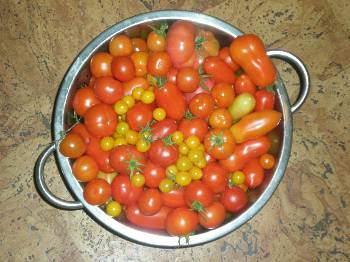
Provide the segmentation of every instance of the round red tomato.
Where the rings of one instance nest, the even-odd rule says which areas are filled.
[[[76,113],[81,116],[84,116],[88,109],[95,105],[100,103],[100,101],[97,97],[92,88],[88,87],[84,87],[79,89],[78,90],[74,96],[73,101],[73,108]]]
[[[94,106],[89,109],[86,113],[84,118],[84,122],[89,132],[93,135],[97,137],[103,137],[112,135],[115,131],[117,123],[117,116],[115,112],[111,106],[106,104],[101,103]]]
[[[184,192],[185,191],[183,187],[179,187],[173,189],[168,192],[161,192],[163,205],[168,207],[173,208],[186,207]]]
[[[158,189],[146,189],[148,190],[142,192],[139,197],[137,202],[139,208],[142,213],[142,214],[150,216],[156,214],[161,209],[162,205],[162,201],[161,194]]]
[[[211,94],[214,99],[216,104],[220,107],[226,108],[230,106],[233,102],[235,97],[235,93],[234,90],[233,85],[226,83],[218,83],[220,84],[216,84],[211,90]]]
[[[126,119],[128,124],[129,124],[130,128],[136,131],[140,131],[142,128],[146,127],[147,124],[151,122],[153,118],[152,111],[152,107],[149,105],[140,102],[136,104],[130,109],[129,109],[126,115]]]
[[[139,152],[133,145],[122,145],[113,149],[110,154],[110,159],[111,165],[115,170],[116,171],[122,174],[131,175],[132,175],[139,171],[140,173],[143,169],[146,161],[145,162],[145,157],[143,153]]]
[[[142,192],[142,188],[138,188],[133,186],[131,182],[129,177],[125,175],[119,174],[114,179],[111,185],[111,194],[113,199],[115,200],[119,203],[125,205],[130,205],[136,202],[141,194]]]
[[[155,140],[161,139],[166,137],[173,133],[177,130],[177,126],[176,121],[175,121],[171,119],[166,119],[159,121],[152,125],[151,126],[152,139]]]
[[[248,202],[248,198],[246,192],[241,189],[240,187],[234,186],[233,188],[229,188],[225,190],[221,198],[221,202],[224,206],[227,211],[235,213],[240,211],[246,206]]]
[[[163,167],[157,165],[150,161],[148,161],[145,166],[143,170],[143,174],[145,178],[145,185],[148,187],[153,188],[157,188],[162,179],[164,179],[166,175],[165,170]]]
[[[113,104],[122,98],[124,94],[124,91],[121,83],[113,78],[114,77],[100,77],[95,80],[94,87],[95,93],[98,98],[104,103],[109,104]]]
[[[88,182],[84,189],[83,195],[86,202],[92,205],[101,205],[107,202],[111,195],[111,186],[103,179],[99,179],[95,178]]]
[[[179,155],[177,146],[166,142],[164,142],[164,138],[163,140],[158,140],[153,143],[152,144],[148,152],[149,159],[153,162],[156,163],[162,167],[166,168],[168,166],[175,163]]]
[[[204,143],[204,144],[206,152],[216,159],[220,159],[219,160],[228,158],[234,151],[235,147],[235,143],[232,135],[229,129],[213,129],[205,136]]]
[[[170,68],[167,74],[167,81],[171,83],[176,84],[177,75],[178,71],[176,68],[172,67],[173,68]]]
[[[99,168],[97,163],[94,159],[93,157],[86,155],[80,157],[73,163],[72,168],[73,175],[80,181],[82,182],[86,182],[96,178],[97,175],[99,171]]]
[[[209,118],[209,123],[212,128],[217,128],[226,129],[231,127],[232,125],[233,120],[231,115],[229,111],[227,109],[223,108],[216,108],[218,109],[214,109]]]
[[[114,56],[126,56],[131,54],[133,50],[133,48],[131,40],[128,36],[121,34],[112,38],[110,42],[109,43],[109,52]]]
[[[211,162],[213,163],[209,163],[203,170],[203,173],[202,182],[206,185],[215,193],[220,193],[224,191],[226,187],[228,182],[227,179],[227,172],[225,169],[215,162]]]
[[[200,93],[193,97],[190,102],[189,107],[190,110],[192,114],[196,116],[201,118],[205,118],[209,116],[209,114],[213,111],[215,103],[213,97],[208,94],[204,93]]]
[[[198,217],[199,217],[199,221],[200,225],[204,227],[204,228],[211,229],[217,228],[218,226],[222,225],[226,217],[226,211],[224,205],[219,202],[214,202],[209,206],[205,208],[204,212],[200,213]]]
[[[60,144],[60,151],[64,156],[72,158],[77,158],[84,154],[85,150],[86,150],[86,146],[83,139],[78,134],[74,133],[68,133],[64,138]]]
[[[179,70],[176,77],[176,82],[177,86],[182,92],[186,92],[188,93],[193,92],[197,89],[200,82],[200,77],[198,71],[196,70],[192,67],[186,67],[179,69]]]
[[[249,187],[247,188],[253,189],[261,185],[264,179],[264,170],[259,161],[256,157],[248,162],[247,163],[242,170],[245,175],[245,181],[244,183]]]
[[[172,65],[170,58],[170,57],[167,52],[155,52],[151,54],[150,54],[148,59],[147,66],[147,70],[149,74],[156,76],[166,76],[168,72]]]
[[[194,135],[198,137],[201,141],[203,140],[208,131],[208,125],[206,121],[200,118],[194,118],[192,119],[185,119],[181,120],[180,124],[178,129],[183,133],[185,138],[190,137],[188,136]]]
[[[173,210],[167,215],[165,226],[166,224],[166,230],[170,235],[179,236],[184,236],[188,235],[193,232],[197,228],[198,222],[199,222],[197,213],[193,211],[186,208],[178,208]]]
[[[208,186],[200,181],[195,181],[191,183],[185,188],[185,200],[187,205],[192,208],[198,211],[200,211],[205,207],[209,206],[213,201],[214,199],[214,195],[213,193]],[[198,204],[200,204],[200,207],[197,207]]]
[[[195,30],[194,26],[190,22],[184,21],[178,21],[171,25],[167,35],[167,39],[166,43],[167,43],[166,49],[173,63],[178,65],[183,63],[187,61],[191,57],[194,52],[195,44]]]
[[[241,74],[237,79],[235,85],[235,91],[237,95],[241,94],[242,93],[249,93],[253,95],[254,95],[256,91],[256,87],[255,85],[246,74]]]
[[[94,54],[91,60],[90,61],[90,71],[93,76],[97,78],[97,77],[108,76],[112,76],[111,65],[113,58],[114,57],[110,54],[105,52],[101,52]]]
[[[112,73],[115,78],[122,82],[132,80],[135,76],[135,67],[133,62],[129,56],[117,56],[119,57],[114,57],[111,66]]]

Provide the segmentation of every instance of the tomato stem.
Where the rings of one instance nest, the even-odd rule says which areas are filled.
[[[195,50],[197,50],[201,49],[205,40],[203,36],[197,36],[195,39]]]
[[[174,144],[174,141],[173,143],[171,135],[169,135],[164,138],[162,140],[165,145],[170,146]]]
[[[235,75],[238,77],[242,75],[244,72],[245,71],[241,68],[235,71]]]
[[[190,112],[192,111],[188,110],[185,112],[184,118],[188,120],[191,120],[195,118],[195,116]]]
[[[215,146],[220,147],[222,147],[224,145],[223,132],[224,131],[220,131],[218,135],[216,135],[213,133],[210,138],[210,147],[208,151],[210,152]]]

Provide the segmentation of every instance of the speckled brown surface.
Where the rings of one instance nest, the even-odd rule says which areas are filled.
[[[2,0],[0,14],[0,124],[0,261],[190,261],[194,260],[209,261],[303,261],[350,260],[350,208],[349,146],[350,142],[350,51],[350,2],[346,0],[332,1],[320,0],[230,1],[152,1],[99,1],[20,1]],[[301,110],[294,115],[294,138],[291,157],[286,174],[276,193],[260,213],[234,233],[204,246],[178,250],[166,250],[140,246],[117,237],[103,229],[82,211],[69,212],[56,209],[47,204],[38,196],[33,183],[33,166],[39,154],[50,141],[50,125],[52,109],[58,86],[71,61],[84,46],[102,30],[124,18],[146,11],[167,8],[196,10],[215,16],[235,25],[244,31],[259,34],[270,47],[283,48],[292,51],[302,58],[310,70],[312,83],[312,90],[308,100]],[[51,159],[46,168],[48,184],[58,196],[70,198]],[[290,69],[280,64],[280,69],[291,94],[297,90],[298,83]]]

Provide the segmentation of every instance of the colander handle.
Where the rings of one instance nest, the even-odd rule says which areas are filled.
[[[268,50],[267,53],[269,57],[279,59],[284,61],[292,66],[296,72],[299,78],[300,83],[300,87],[298,96],[296,100],[291,107],[291,112],[293,113],[297,111],[302,106],[306,99],[310,90],[310,77],[306,67],[299,57],[287,51],[277,49],[275,50]]]
[[[45,149],[40,155],[35,165],[34,174],[34,178],[35,184],[39,192],[45,201],[46,201],[50,204],[58,208],[68,210],[75,210],[82,209],[83,207],[82,203],[77,201],[69,201],[63,200],[52,193],[48,188],[45,182],[44,177],[44,167],[49,156],[54,152],[56,147],[54,142],[47,147]]]

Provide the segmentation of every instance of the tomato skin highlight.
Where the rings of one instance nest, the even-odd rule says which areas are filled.
[[[172,65],[170,58],[170,56],[165,52],[153,52],[155,53],[150,54],[147,64],[147,70],[149,74],[156,76],[166,76]]]
[[[94,85],[94,90],[97,97],[104,103],[108,104],[112,104],[116,102],[122,98],[123,96],[123,89],[122,84],[118,81],[111,77],[102,77],[96,79]]]
[[[131,204],[133,205],[128,205],[125,210],[126,216],[128,220],[129,221],[133,224],[140,227],[144,228],[153,229],[165,229],[165,222],[167,217],[169,213],[172,209],[168,207],[164,206],[162,206],[160,210],[155,214],[150,216],[143,215],[140,210],[136,204]]]
[[[247,141],[241,144],[237,145],[233,153],[226,159],[219,161],[220,165],[230,172],[238,171],[251,159],[257,157],[266,153],[269,149],[271,145],[270,141],[265,135],[257,139]]]
[[[93,77],[98,78],[96,77],[108,76],[112,76],[111,64],[114,57],[110,54],[105,52],[99,52],[95,54],[94,54],[91,60],[90,61],[90,70]]]
[[[282,115],[280,112],[273,110],[265,110],[258,112],[254,112],[245,116],[237,123],[233,125],[230,129],[233,135],[236,142],[239,143],[245,142],[245,141],[258,138],[266,134],[274,129],[279,123],[281,119]]]
[[[252,159],[246,163],[242,170],[245,175],[245,180],[244,184],[248,186],[249,189],[253,189],[261,185],[264,179],[264,170],[259,161],[257,158],[253,158],[255,159]]]
[[[135,67],[133,62],[129,56],[117,56],[119,57],[114,57],[111,66],[112,73],[114,77],[118,80],[123,82],[132,80],[135,76],[136,72],[135,71]]]
[[[213,111],[215,104],[214,100],[210,94],[204,93],[199,93],[192,98],[189,104],[189,108],[192,114],[200,118],[204,118],[208,117],[211,112]]]
[[[213,203],[214,197],[213,193],[207,185],[200,181],[194,181],[188,185],[185,189],[185,199],[187,206],[191,208],[194,201],[201,203],[203,207],[206,207]]]
[[[142,192],[139,197],[137,202],[139,208],[142,213],[143,214],[148,216],[153,215],[160,211],[160,210],[162,206],[162,200],[160,192],[156,189],[146,189],[148,190]]]
[[[216,83],[225,83],[234,84],[236,80],[236,77],[232,69],[223,61],[218,57],[210,56],[205,59],[203,66],[204,71],[208,74],[212,76],[212,77]]]
[[[185,113],[185,100],[183,95],[181,92],[174,84],[167,82],[163,87],[159,87],[155,88],[155,92],[156,102],[158,106],[162,108],[166,111],[167,117],[176,120],[181,120],[183,117]]]
[[[95,105],[101,103],[99,99],[97,97],[93,89],[89,87],[83,87],[78,90],[74,96],[73,101],[73,108],[76,113],[81,116],[84,116],[88,110],[89,109]]]
[[[230,46],[230,53],[233,60],[242,67],[245,72],[256,86],[265,87],[273,84],[276,78],[276,70],[272,62],[268,56],[266,52],[265,47],[262,41],[258,36],[251,34],[247,34],[245,35],[239,36],[233,40]]]
[[[187,235],[192,232],[196,229],[199,222],[197,213],[186,208],[179,208],[172,210],[168,215],[165,223],[166,227],[166,231],[171,235],[176,236],[183,236]]]
[[[221,198],[221,202],[224,206],[229,212],[236,213],[242,210],[247,204],[248,203],[248,199],[247,195],[240,187],[234,186],[233,188],[229,188],[225,190]]]
[[[119,203],[125,205],[130,205],[136,202],[141,194],[142,192],[142,188],[138,188],[132,185],[132,184],[129,177],[125,175],[119,174],[121,175],[116,176],[113,181],[111,185],[111,194],[113,199]]]
[[[179,155],[177,146],[175,145],[166,145],[162,140],[158,140],[153,143],[152,144],[150,149],[148,152],[148,156],[151,161],[158,164],[159,165],[164,168],[175,163]]]
[[[227,179],[227,171],[216,162],[211,162],[213,163],[209,163],[203,170],[203,173],[202,182],[206,185],[215,193],[220,193],[224,191],[227,185],[228,180]]]
[[[179,187],[181,188],[175,188],[171,190],[168,192],[162,192],[162,197],[163,205],[168,207],[173,208],[186,207],[184,192],[185,191],[183,187]]]
[[[152,112],[152,107],[141,102],[139,102],[130,109],[128,111],[126,115],[126,120],[132,130],[139,131],[152,121],[153,117]]]

